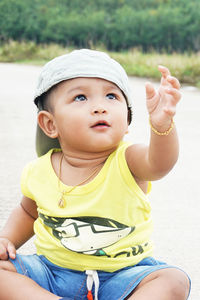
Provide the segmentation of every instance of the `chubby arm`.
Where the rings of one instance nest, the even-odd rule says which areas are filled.
[[[16,250],[21,246],[34,235],[33,226],[34,222],[37,217],[37,209],[36,205],[34,201],[24,196],[22,199],[21,204],[15,208],[12,212],[3,228],[0,233],[0,260],[7,260],[9,256],[10,258],[14,259],[16,254]]]
[[[179,81],[174,77],[171,76],[169,71],[167,68],[160,66],[159,70],[162,74],[160,88],[156,91],[151,83],[146,83],[146,89],[147,107],[152,126],[158,132],[156,134],[152,129],[149,146],[139,145],[134,145],[129,147],[126,152],[126,156],[127,162],[131,171],[135,177],[142,181],[152,180],[156,180],[161,178],[165,175],[172,169],[178,158],[179,150],[179,144],[175,124],[173,128],[166,136],[157,134],[167,132],[171,126],[173,121],[173,117],[176,112],[176,106],[180,99],[181,98]]]

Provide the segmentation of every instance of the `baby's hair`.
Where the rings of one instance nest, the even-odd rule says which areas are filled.
[[[51,101],[50,102],[52,92],[57,86],[59,84],[57,84],[51,88],[47,91],[42,94],[42,95],[37,98],[36,104],[38,108],[38,111],[44,110],[50,112],[52,112],[53,108]]]
[[[44,110],[49,111],[49,108],[47,103],[48,101],[48,92],[43,93],[39,98],[38,96],[37,102],[37,106],[39,111]]]

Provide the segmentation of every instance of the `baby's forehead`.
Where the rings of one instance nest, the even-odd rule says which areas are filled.
[[[63,87],[65,87],[69,89],[82,89],[95,86],[99,86],[106,89],[110,88],[113,89],[120,90],[121,92],[121,89],[114,83],[105,79],[100,78],[96,77],[78,77],[76,78],[65,80],[57,84],[57,88],[65,86]]]

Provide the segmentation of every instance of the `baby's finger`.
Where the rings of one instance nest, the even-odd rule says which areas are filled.
[[[168,77],[167,75],[167,80],[173,87],[174,88],[179,90],[181,86],[179,80],[175,77],[169,75]]]
[[[158,69],[161,73],[163,78],[166,79],[169,75],[170,77],[170,72],[168,68],[160,65],[159,64]]]
[[[0,250],[0,260],[7,260],[8,258],[8,253],[6,247],[3,245],[1,245]]]
[[[173,104],[177,104],[180,100],[182,96],[182,95],[179,90],[178,90],[174,88],[166,88],[165,91],[173,97]]]
[[[10,241],[8,244],[7,252],[8,251],[9,256],[11,259],[15,259],[16,255],[16,250],[14,246]]]

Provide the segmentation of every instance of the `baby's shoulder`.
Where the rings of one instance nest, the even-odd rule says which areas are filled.
[[[32,160],[25,165],[24,170],[29,170],[29,172],[32,171],[37,170],[39,168],[44,168],[49,167],[50,164],[51,166],[51,157],[53,150],[52,148],[51,150],[50,150],[45,154]]]

